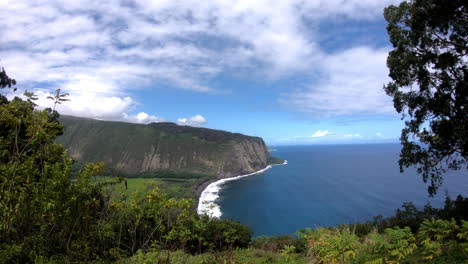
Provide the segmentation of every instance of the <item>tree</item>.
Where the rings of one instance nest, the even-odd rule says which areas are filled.
[[[468,150],[468,73],[468,2],[461,0],[416,0],[408,2],[403,2],[398,6],[388,6],[384,11],[384,17],[388,23],[387,31],[394,49],[388,54],[387,63],[392,81],[385,85],[384,89],[388,95],[392,96],[395,109],[400,113],[405,121],[405,126],[401,134],[400,140],[403,146],[401,151],[399,163],[401,171],[411,166],[415,166],[425,182],[431,181],[428,190],[430,195],[435,194],[442,181],[442,174],[449,169],[456,169],[467,168]]]
[[[76,181],[72,182],[72,161],[63,148],[54,142],[55,138],[62,133],[63,127],[58,121],[58,114],[50,109],[38,110],[34,101],[36,97],[33,93],[25,92],[26,100],[16,97],[9,102],[3,95],[0,102],[0,262],[15,263],[41,262],[40,258],[55,254],[78,252],[83,256],[87,256],[85,248],[95,248],[91,241],[103,241],[97,238],[97,233],[102,231],[97,220],[103,216],[102,206],[106,201],[99,186],[90,182],[91,176],[102,171],[100,164],[89,164],[75,176]],[[10,79],[2,68],[1,75],[1,88],[10,87],[16,83],[13,79]],[[96,251],[88,251],[90,255]]]
[[[7,87],[10,88],[15,85],[16,85],[16,81],[13,79],[9,78],[4,69],[3,67],[0,72],[0,89]]]
[[[0,75],[0,89],[9,88],[14,87],[16,84],[16,80],[9,78],[4,69],[5,68],[1,68]],[[0,94],[0,104],[5,103],[8,101],[6,97]],[[16,88],[12,88],[15,90],[16,92]]]
[[[49,96],[46,98],[53,100],[54,102],[53,112],[55,110],[57,104],[61,104],[63,102],[69,101],[71,100],[64,98],[70,95],[68,94],[70,93],[61,93],[61,89],[57,89],[55,94],[53,95],[55,96]]]

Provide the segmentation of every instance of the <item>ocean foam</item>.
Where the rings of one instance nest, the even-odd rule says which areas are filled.
[[[223,184],[227,182],[250,176],[261,173],[269,169],[273,166],[278,165],[284,165],[288,164],[286,159],[283,164],[279,164],[269,165],[263,169],[253,173],[238,176],[227,178],[221,179],[208,185],[203,191],[200,196],[197,210],[198,214],[207,214],[211,217],[217,217],[217,218],[221,217],[222,213],[219,205],[215,203],[219,196],[219,192],[221,189]]]

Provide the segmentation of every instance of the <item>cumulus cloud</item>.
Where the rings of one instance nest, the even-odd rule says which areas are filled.
[[[342,87],[339,76],[342,72],[347,82],[353,72],[339,67],[339,61],[354,55],[350,54],[328,54],[321,49],[316,34],[312,29],[323,19],[339,17],[357,20],[375,19],[381,16],[382,8],[399,0],[374,1],[370,0],[320,0],[314,1],[292,0],[238,0],[201,1],[197,0],[174,1],[112,0],[105,1],[85,0],[68,1],[62,0],[37,1],[29,0],[0,1],[0,47],[0,62],[21,85],[33,90],[48,87],[51,91],[60,88],[72,93],[78,100],[93,99],[85,106],[72,105],[63,107],[70,113],[85,116],[123,116],[136,106],[131,96],[135,88],[148,87],[156,88],[165,87],[191,90],[204,93],[220,92],[208,82],[221,74],[232,71],[249,73],[254,72],[276,79],[292,74],[308,72],[326,67],[322,82],[303,91],[299,91],[286,99],[302,111],[315,112],[328,109],[336,115],[350,111],[367,111],[361,106],[348,104],[340,109],[330,97],[336,95],[349,96],[359,85],[368,88],[382,72],[372,72]],[[372,103],[373,90],[368,90],[363,97],[366,103]],[[364,61],[362,67],[375,65],[373,61]],[[335,92],[325,93],[328,88],[336,88]],[[379,50],[366,55],[381,55]],[[97,105],[100,100],[105,102],[103,108]],[[326,60],[331,60],[330,64],[322,65]],[[356,66],[347,61],[346,66]],[[357,98],[351,95],[350,101]]]
[[[130,111],[135,103],[130,97],[106,96],[94,93],[86,93],[72,94],[66,98],[70,100],[64,103],[56,105],[56,109],[62,114],[67,115],[74,115],[84,117],[111,120],[116,120],[123,119],[128,111]],[[53,108],[54,104],[52,100],[48,99],[49,96],[55,96],[47,90],[36,90],[35,93],[38,99],[35,102],[39,108]],[[22,91],[18,90],[18,91],[7,95],[8,98],[13,98],[14,96],[23,97]]]
[[[134,106],[135,102],[129,97],[104,96],[100,96],[93,93],[83,93],[79,95],[72,94],[66,98],[71,100],[55,106],[57,111],[58,111],[63,115],[72,115],[96,119],[131,122],[132,123],[139,123],[164,122],[166,119],[152,115],[143,112],[133,115],[128,114]],[[49,108],[54,108],[54,102],[46,97],[53,96],[50,92],[42,90],[37,90],[35,93],[37,97],[36,103],[40,109]],[[11,99],[16,96],[19,97],[24,98],[23,94],[19,91],[8,93],[7,98]]]
[[[144,124],[156,122],[163,122],[167,121],[166,119],[152,115],[150,115],[144,112],[141,112],[135,115],[131,115],[123,114],[123,120],[129,122],[136,123],[140,123]]]
[[[201,115],[198,115],[198,114],[194,116],[189,118],[180,118],[176,121],[179,125],[196,126],[200,126],[206,124],[207,120]]]
[[[317,138],[326,136],[331,134],[328,130],[324,130],[324,131],[319,130],[316,132],[312,135],[311,134],[311,138]]]

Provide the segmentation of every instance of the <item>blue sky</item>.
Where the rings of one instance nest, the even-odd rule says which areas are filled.
[[[19,82],[17,95],[26,89],[34,91],[40,96],[39,107],[50,107],[47,96],[57,88],[70,93],[71,101],[59,106],[60,113],[93,118],[140,123],[167,121],[188,125],[220,129],[263,137],[270,145],[397,142],[403,124],[382,88],[389,80],[385,60],[391,47],[386,34],[382,13],[385,6],[400,2],[387,0],[319,0],[313,1],[293,0],[197,1],[193,0],[179,1],[162,0],[158,1],[123,0],[99,1],[82,0],[68,1],[54,0],[48,1],[0,0],[0,65]]]

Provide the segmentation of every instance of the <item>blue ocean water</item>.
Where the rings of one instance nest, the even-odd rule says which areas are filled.
[[[400,144],[371,144],[367,145],[339,145],[287,146],[277,147],[273,155],[287,160],[289,164],[276,166],[266,172],[226,183],[220,193],[220,199],[216,202],[221,206],[222,218],[234,219],[251,227],[255,236],[292,233],[299,229],[309,227],[332,226],[342,223],[370,220],[377,215],[390,216],[405,202],[412,201],[417,207],[422,207],[428,202],[437,207],[442,207],[447,192],[453,199],[459,194],[468,195],[468,177],[467,170],[451,172],[444,176],[444,183],[435,197],[429,199],[426,185],[414,169],[408,169],[403,173],[399,172],[398,162],[400,148]]]

